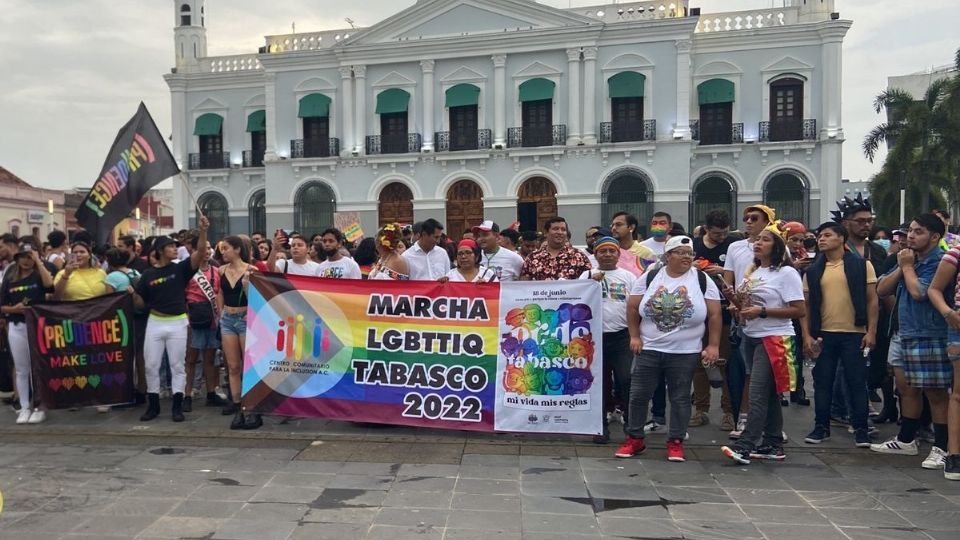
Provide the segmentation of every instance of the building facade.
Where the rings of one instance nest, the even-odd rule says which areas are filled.
[[[676,222],[692,227],[713,207],[733,212],[764,201],[788,218],[814,222],[824,218],[840,191],[842,142],[841,91],[842,41],[851,24],[834,12],[834,0],[792,0],[783,8],[708,14],[689,8],[686,0],[637,2],[559,10],[528,0],[423,0],[369,28],[269,36],[257,54],[208,58],[204,0],[175,0],[176,68],[165,77],[172,94],[174,156],[188,172],[188,181],[217,235],[283,228],[313,233],[333,223],[333,212],[357,212],[368,235],[385,222],[439,218],[453,237],[487,217],[505,225],[519,220],[521,230],[539,229],[547,218],[561,214],[576,232],[609,220],[614,212],[628,209],[645,222],[655,209],[670,212]],[[186,225],[196,219],[188,192],[175,186],[175,226]]]
[[[66,219],[64,192],[34,187],[3,167],[0,167],[0,223],[4,224],[4,232],[11,233],[17,237],[32,236],[39,242],[46,241],[47,235],[54,230],[63,230]]]

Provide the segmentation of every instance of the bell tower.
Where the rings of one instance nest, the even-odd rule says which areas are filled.
[[[175,64],[178,70],[187,70],[198,65],[200,59],[207,56],[207,46],[205,22],[204,0],[174,0],[175,28]]]
[[[810,22],[826,21],[831,19],[831,14],[835,12],[835,0],[793,0],[792,5],[800,8],[799,13],[799,23]]]

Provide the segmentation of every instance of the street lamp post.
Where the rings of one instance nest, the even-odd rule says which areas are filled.
[[[901,170],[900,179],[900,209],[899,224],[905,223],[905,201],[907,181],[907,173],[905,169]]]

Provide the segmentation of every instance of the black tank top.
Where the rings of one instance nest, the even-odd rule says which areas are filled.
[[[243,286],[243,278],[239,279],[232,287],[225,272],[221,284],[221,289],[224,301],[224,305],[227,307],[247,307],[247,298],[244,293]]]

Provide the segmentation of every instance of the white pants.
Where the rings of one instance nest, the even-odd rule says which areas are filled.
[[[173,393],[184,393],[186,379],[185,364],[188,330],[188,319],[164,320],[151,316],[148,321],[144,337],[144,353],[145,371],[148,393],[159,393],[160,387],[160,370],[164,351],[166,351],[172,376],[171,389]]]
[[[20,402],[21,410],[30,410],[32,372],[31,374],[31,357],[26,324],[8,322],[8,339],[12,358],[14,363],[16,376],[16,387]]]

